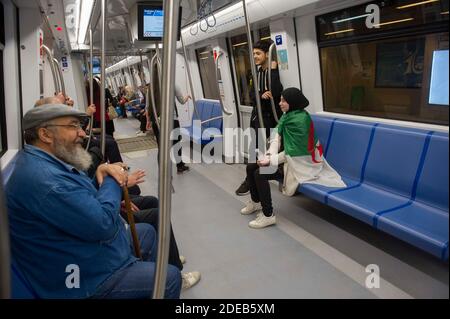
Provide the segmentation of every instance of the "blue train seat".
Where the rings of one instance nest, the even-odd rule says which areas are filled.
[[[319,116],[313,116],[316,133],[319,138],[324,140],[326,160],[341,174],[348,187],[337,189],[311,184],[304,184],[299,187],[299,192],[339,210],[445,260],[448,259],[449,226],[448,221],[448,134],[420,130],[366,122],[345,120]]]
[[[203,100],[196,100],[196,107],[197,113],[194,112],[192,119],[191,126],[184,128],[186,129],[190,139],[197,144],[204,145],[209,143],[214,140],[216,142],[222,140],[222,131],[223,122],[221,118],[216,120],[208,121],[216,117],[222,116],[222,110],[219,101]],[[199,122],[197,121],[204,122],[196,127],[194,127],[194,121]]]

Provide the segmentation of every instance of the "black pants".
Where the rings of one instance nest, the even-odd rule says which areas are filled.
[[[272,215],[273,211],[271,193],[270,187],[269,180],[277,180],[283,178],[283,174],[279,170],[273,174],[260,174],[260,167],[256,164],[248,164],[246,168],[247,173],[247,177],[246,179],[249,186],[252,202],[261,202],[262,210],[264,215],[268,217]]]
[[[158,146],[158,152],[159,152],[160,138],[160,133],[156,124],[152,120],[152,129],[156,138]],[[174,120],[173,127],[173,129],[176,129],[180,127],[179,121],[178,120]],[[182,139],[181,136],[178,136],[178,138],[176,142],[174,141],[172,144],[172,146],[176,144],[177,143],[181,142]],[[181,167],[185,166],[185,163],[181,160],[180,163],[177,163],[177,167]],[[182,152],[181,147],[178,152],[178,156],[181,158]],[[158,154],[158,162],[159,160],[159,153]]]
[[[139,112],[138,114],[137,112],[136,119],[138,119],[140,122],[140,130],[145,133],[146,131],[146,127],[147,119],[145,113],[146,112]]]
[[[123,162],[117,143],[113,137],[109,135],[105,134],[105,160],[111,163],[122,162]],[[90,146],[94,146],[99,147],[101,146],[100,140],[100,136],[93,135],[92,140],[91,138]]]
[[[159,214],[158,207],[158,198],[151,196],[134,196],[130,194],[130,198],[133,203],[141,210],[133,215],[136,223],[147,223],[151,225],[158,231],[158,218]],[[179,252],[178,248],[173,232],[172,225],[171,228],[169,250],[169,254],[168,263],[176,267],[181,271],[184,268],[180,260]],[[126,213],[124,217],[126,220]]]

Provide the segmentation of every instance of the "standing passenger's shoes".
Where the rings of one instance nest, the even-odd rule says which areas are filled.
[[[183,290],[191,288],[193,286],[198,283],[201,277],[200,272],[196,271],[192,271],[194,272],[187,272],[181,273],[182,281],[182,288]]]
[[[272,214],[272,215],[268,217],[261,213],[262,214],[258,214],[255,220],[249,222],[249,227],[256,229],[264,228],[265,227],[276,224],[276,219],[275,215]]]
[[[242,196],[246,195],[250,193],[249,187],[247,181],[248,180],[244,180],[244,181],[239,187],[236,191],[236,195],[241,196]]]

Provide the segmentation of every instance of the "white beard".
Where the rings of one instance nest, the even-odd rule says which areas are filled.
[[[61,160],[73,166],[77,169],[83,171],[87,171],[92,164],[92,159],[90,153],[84,150],[80,144],[76,144],[73,148],[69,148],[63,143],[58,142],[60,141],[55,140],[55,156]]]

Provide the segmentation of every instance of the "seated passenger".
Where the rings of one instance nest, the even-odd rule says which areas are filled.
[[[146,223],[152,225],[158,233],[158,219],[159,215],[158,204],[158,198],[151,196],[138,196],[130,194],[131,204],[134,215],[133,215],[136,223]],[[172,225],[171,228],[168,263],[177,267],[180,271],[183,269],[183,265],[185,258],[180,256],[177,243],[174,236]],[[191,272],[186,272],[182,273],[182,288],[187,289],[197,284],[201,277],[200,272],[196,271]],[[138,184],[144,182],[145,171],[139,170],[129,175],[128,184]],[[128,221],[125,208],[124,202],[122,202],[122,217]]]
[[[16,263],[39,298],[151,298],[154,284],[155,258],[156,241],[154,229],[149,225],[136,225],[145,261],[140,261],[133,256],[130,244],[130,236],[119,213],[122,188],[127,182],[127,173],[120,166],[103,164],[98,167],[95,180],[91,180],[83,172],[91,165],[91,158],[81,145],[85,134],[80,125],[80,118],[87,115],[65,105],[44,105],[28,111],[22,120],[26,145],[18,155],[16,166],[6,186],[6,194],[10,224],[11,252]],[[179,298],[181,286],[180,270],[168,264],[165,298]]]
[[[294,195],[299,185],[303,183],[312,183],[332,187],[346,187],[339,174],[325,161],[320,143],[314,135],[314,128],[312,120],[308,112],[304,110],[310,103],[298,88],[288,88],[282,92],[280,105],[283,114],[275,130],[276,134],[272,140],[268,152],[254,164],[247,164],[247,180],[249,184],[251,199],[241,211],[244,216],[262,209],[262,213],[258,213],[257,218],[249,223],[250,228],[263,228],[277,223],[273,211],[270,187],[268,180],[277,179],[284,177],[283,194],[290,196]],[[284,173],[279,170],[272,174],[266,174],[260,171],[261,167],[274,166],[282,164]],[[283,151],[279,153],[281,146],[285,146]]]

